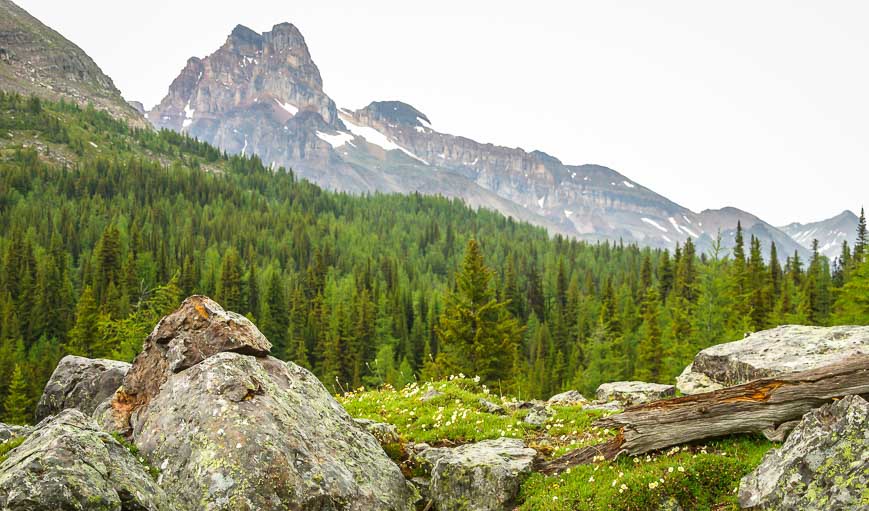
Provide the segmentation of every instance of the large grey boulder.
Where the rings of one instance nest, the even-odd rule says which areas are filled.
[[[787,373],[814,369],[835,363],[855,354],[869,354],[869,326],[849,326],[823,327],[788,325],[755,333],[742,340],[713,346],[698,353],[691,364],[677,380],[678,389],[684,394],[692,394],[744,383],[755,379]]]
[[[502,511],[512,509],[524,478],[529,474],[537,451],[526,447],[521,439],[501,438],[450,448],[429,448],[419,455],[432,465],[429,494],[437,510],[464,511]]]
[[[117,416],[128,418],[131,437],[143,456],[161,469],[161,486],[177,499],[179,511],[280,510],[323,511],[341,510],[404,511],[412,508],[414,494],[397,465],[389,459],[376,439],[348,415],[313,374],[299,366],[264,355],[270,347],[267,341],[252,323],[203,297],[191,297],[177,311],[163,319],[148,339],[111,406]]]
[[[21,445],[11,451],[0,467],[0,510],[11,511],[104,510],[109,511],[175,511],[175,507],[143,465],[122,445],[109,435],[99,430],[91,419],[74,409],[68,409],[40,423]]]
[[[50,415],[54,415],[67,408],[75,408],[90,416],[100,404],[113,396],[130,367],[129,363],[111,360],[91,359],[75,356],[65,356],[58,364],[46,385],[36,408],[36,420],[40,421]]]
[[[675,386],[669,385],[636,381],[621,381],[601,384],[596,391],[596,397],[598,402],[604,402],[617,401],[626,405],[632,405],[644,403],[670,397],[675,395]]]
[[[863,510],[869,509],[869,411],[869,403],[858,395],[852,395],[821,407],[806,414],[782,446],[767,453],[759,466],[741,480],[738,497],[740,506],[744,508],[770,510],[797,510],[810,509],[814,511]]]

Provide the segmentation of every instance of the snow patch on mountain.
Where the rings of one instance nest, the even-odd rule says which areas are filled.
[[[654,227],[665,233],[668,233],[669,231],[655,221],[651,219],[642,216],[641,221]],[[666,237],[663,238],[667,239]],[[669,243],[669,238],[668,241]]]

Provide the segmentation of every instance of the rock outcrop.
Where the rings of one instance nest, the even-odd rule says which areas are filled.
[[[588,403],[588,401],[578,390],[570,390],[554,395],[548,399],[548,403],[552,405],[571,406],[584,405]]]
[[[852,395],[807,413],[780,448],[768,452],[761,463],[753,472],[742,479],[739,489],[739,504],[744,508],[764,510],[795,510],[810,509],[816,511],[853,510],[869,508],[869,429],[869,403],[860,396]]]
[[[0,443],[3,443],[9,440],[24,436],[28,436],[32,429],[32,428],[26,426],[12,425],[0,423]]]
[[[36,420],[40,421],[65,409],[76,408],[86,415],[91,415],[100,404],[112,397],[120,386],[131,364],[111,360],[93,359],[69,355],[61,359],[47,383],[36,409]]]
[[[601,384],[596,391],[596,397],[598,402],[617,401],[625,405],[632,405],[644,403],[670,397],[675,395],[675,387],[671,385],[652,383],[637,381],[622,381]]]
[[[76,409],[68,409],[40,423],[21,445],[11,451],[0,467],[0,509],[14,511],[100,510],[124,511],[175,511],[175,506],[140,461],[110,435],[99,430],[94,422]]]
[[[550,232],[593,240],[633,241],[649,246],[672,248],[676,242],[690,236],[701,252],[710,246],[720,231],[726,246],[732,246],[738,221],[747,235],[758,236],[765,245],[775,240],[781,254],[799,253],[807,258],[808,251],[779,230],[748,213],[732,208],[696,213],[635,182],[615,170],[598,165],[570,165],[546,153],[496,145],[437,131],[426,114],[402,101],[374,101],[359,110],[339,109],[324,91],[322,77],[298,28],[283,22],[263,34],[238,25],[218,50],[203,58],[191,57],[170,86],[166,97],[146,116],[155,126],[185,132],[231,153],[256,154],[267,164],[287,168],[325,188],[355,193],[387,192],[438,195],[461,199],[474,208],[486,208],[548,228]]]
[[[28,95],[32,94],[53,100],[67,100],[83,106],[90,104],[138,127],[147,127],[145,119],[126,103],[112,81],[84,51],[55,31],[45,25],[9,0],[0,0],[0,90]]]
[[[420,455],[432,465],[429,494],[437,510],[464,511],[504,511],[511,509],[523,480],[531,471],[536,451],[529,448],[519,439],[501,438],[450,448],[431,448],[423,451]]]
[[[261,510],[365,510],[402,511],[411,509],[414,495],[397,466],[388,458],[374,437],[354,422],[313,374],[303,368],[267,356],[271,344],[245,317],[226,311],[206,297],[196,296],[187,299],[178,310],[163,319],[151,333],[113,403],[113,411],[129,418],[131,438],[145,458],[161,469],[161,484],[178,502],[179,511],[254,509]]]
[[[677,381],[680,392],[687,394],[713,390],[718,386],[724,387],[741,384],[755,379],[817,368],[834,363],[856,354],[869,354],[869,326],[850,326],[822,327],[789,325],[755,333],[742,340],[713,346],[698,353],[690,366],[682,374]]]

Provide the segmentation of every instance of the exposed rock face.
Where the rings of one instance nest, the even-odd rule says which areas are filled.
[[[603,239],[633,241],[656,247],[670,247],[690,236],[701,251],[706,250],[720,229],[730,243],[738,220],[746,231],[767,243],[774,239],[783,255],[807,251],[781,231],[753,216],[732,208],[696,214],[609,168],[597,165],[569,165],[543,152],[498,146],[436,131],[424,113],[401,101],[376,101],[358,110],[338,109],[323,90],[323,81],[302,36],[294,26],[284,22],[261,35],[243,26],[236,27],[221,48],[205,58],[192,57],[170,87],[166,98],[147,115],[154,126],[187,132],[233,153],[257,154],[267,163],[288,168],[325,188],[356,193],[383,192],[420,193],[461,199],[474,208],[485,207],[547,228],[550,232],[596,240]]]
[[[176,497],[181,511],[254,509],[261,510],[368,510],[401,511],[410,510],[415,496],[396,465],[388,458],[374,437],[354,422],[313,374],[300,367],[267,356],[271,344],[245,317],[226,311],[208,298],[196,296],[187,299],[177,311],[162,319],[146,341],[144,352],[137,358],[113,404],[115,411],[130,418],[131,437],[145,458],[161,468],[161,484],[168,493]]]
[[[532,426],[539,427],[545,424],[552,415],[552,412],[545,405],[534,405],[528,412],[526,416],[524,417],[523,422]]]
[[[370,420],[356,418],[354,422],[372,435],[382,444],[394,444],[400,442],[400,436],[395,425]]]
[[[548,403],[552,405],[572,406],[585,404],[589,402],[581,393],[575,390],[570,390],[554,395],[548,399]]]
[[[811,250],[813,241],[817,239],[819,243],[819,252],[832,260],[841,255],[842,242],[847,240],[850,246],[854,246],[859,219],[857,215],[851,211],[847,210],[831,218],[806,224],[794,223],[779,228],[807,249]]]
[[[505,413],[504,408],[500,405],[491,401],[482,398],[478,401],[482,410],[488,413],[501,415]]]
[[[705,386],[698,386],[693,382],[702,381],[714,385],[730,386],[747,382],[758,378],[817,368],[834,363],[855,354],[869,354],[869,326],[814,327],[789,325],[755,333],[742,340],[710,347],[699,352],[690,367],[680,377],[679,390],[685,394],[695,393]]]
[[[433,448],[425,450],[421,454],[432,466],[430,486],[430,494],[437,510],[474,511],[502,511],[511,509],[523,480],[530,472],[536,453],[533,449],[527,448],[520,439],[499,438],[452,448]]]
[[[742,479],[739,489],[739,503],[744,508],[778,510],[798,510],[807,509],[822,511],[867,509],[869,490],[869,405],[861,396],[852,395],[807,413],[782,446],[767,453],[759,467]]]
[[[693,363],[688,365],[676,379],[676,387],[683,395],[688,395],[714,391],[726,387],[723,384],[716,382],[704,374],[693,370]]]
[[[11,451],[7,460],[0,465],[0,509],[14,511],[98,510],[174,511],[175,507],[145,468],[128,450],[109,435],[98,430],[95,424],[78,410],[68,409],[39,424],[23,444]]]
[[[223,352],[233,352],[264,357],[270,352],[271,344],[247,318],[237,313],[226,311],[218,304],[209,298],[197,295],[187,298],[177,310],[160,321],[146,340],[142,351],[136,358],[132,367],[123,380],[124,392],[128,395],[135,396],[140,401],[146,402],[159,391],[161,385],[170,375],[191,367],[210,356]]]
[[[76,408],[86,415],[91,415],[100,404],[113,396],[122,383],[123,379],[130,367],[128,363],[110,360],[92,359],[75,356],[66,356],[61,360],[47,383],[36,409],[36,418],[38,422],[46,417],[56,414],[65,409]]]
[[[91,102],[97,108],[108,112],[137,126],[143,127],[147,125],[143,117],[125,102],[110,78],[104,74],[93,60],[78,47],[58,33],[43,24],[9,0],[0,0],[0,90],[36,95],[54,100],[64,99],[84,106]]]
[[[621,381],[601,384],[596,391],[596,397],[599,402],[616,401],[620,402],[626,405],[632,405],[644,403],[670,397],[675,395],[675,387],[671,385],[633,381]]]

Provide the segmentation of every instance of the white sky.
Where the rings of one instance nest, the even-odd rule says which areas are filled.
[[[458,1],[418,2],[394,0],[347,1],[227,0],[75,0],[17,0],[20,5],[82,47],[114,80],[127,99],[138,99],[148,107],[159,101],[190,56],[205,56],[220,46],[236,23],[262,32],[285,20],[299,26],[321,71],[326,91],[340,106],[358,108],[373,100],[401,99],[427,113],[436,129],[486,142],[546,151],[567,163],[605,164],[694,211],[730,205],[745,209],[775,224],[822,219],[869,203],[869,2],[859,1],[606,1]]]

